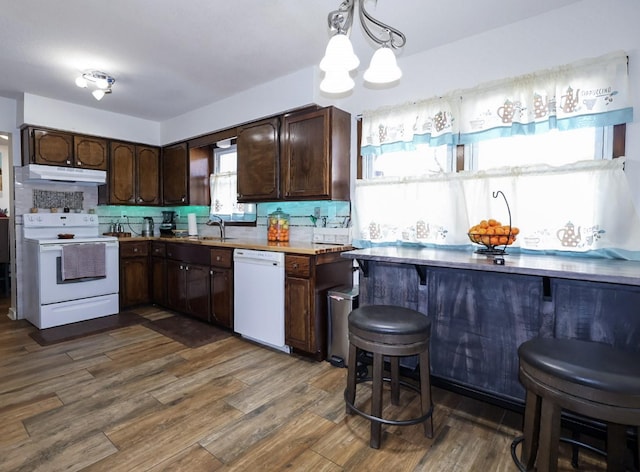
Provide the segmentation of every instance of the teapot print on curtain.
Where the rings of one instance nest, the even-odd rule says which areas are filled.
[[[562,246],[567,247],[577,247],[581,240],[581,232],[579,226],[576,231],[574,224],[569,221],[564,227],[558,230],[556,234],[558,239],[560,240]]]
[[[570,85],[567,89],[566,94],[561,96],[560,107],[565,113],[571,113],[577,111],[579,108],[579,97],[580,89],[576,90],[574,95],[573,89]]]

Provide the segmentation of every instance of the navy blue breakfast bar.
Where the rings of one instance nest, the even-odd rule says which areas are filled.
[[[342,253],[343,257],[356,260],[360,271],[360,305],[392,304],[417,310],[432,316],[431,354],[431,372],[435,384],[481,397],[501,405],[520,409],[524,403],[525,391],[518,379],[518,345],[536,336],[579,339],[600,342],[636,352],[640,352],[640,262],[599,258],[550,255],[510,254],[504,256],[504,264],[496,264],[492,257],[474,253],[470,250],[455,250],[388,246],[353,250]]]

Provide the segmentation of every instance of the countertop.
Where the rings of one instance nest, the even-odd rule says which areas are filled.
[[[228,238],[222,241],[218,238],[202,237],[119,237],[119,241],[123,242],[132,241],[156,241],[172,243],[182,243],[197,244],[215,247],[238,248],[273,251],[278,252],[313,255],[345,251],[353,248],[349,245],[325,244],[312,243],[308,241],[269,242],[261,238]]]
[[[492,257],[475,253],[471,250],[460,250],[396,247],[376,247],[372,248],[352,250],[342,253],[343,257],[364,261],[371,261],[412,264],[426,266],[486,271],[502,273],[543,276],[579,280],[640,286],[640,262],[612,259],[571,256],[516,254],[503,255],[504,265],[495,264]]]

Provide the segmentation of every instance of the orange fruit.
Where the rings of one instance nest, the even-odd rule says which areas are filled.
[[[490,225],[489,224],[486,220],[482,220],[479,225],[482,228],[486,228]]]

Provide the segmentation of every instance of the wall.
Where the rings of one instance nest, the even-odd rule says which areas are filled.
[[[160,145],[160,127],[159,123],[125,115],[100,110],[29,94],[24,94],[21,121],[18,125],[29,124],[118,139],[143,143],[153,145]]]
[[[5,144],[0,144],[0,168],[2,173],[1,177],[0,204],[0,209],[10,209],[10,194],[9,177],[10,171],[9,167],[10,162],[9,157],[9,146]]]
[[[161,126],[161,139],[164,144],[175,142],[227,128],[243,123],[313,103],[313,88],[315,69],[305,69],[259,86],[223,100],[163,122]]]

